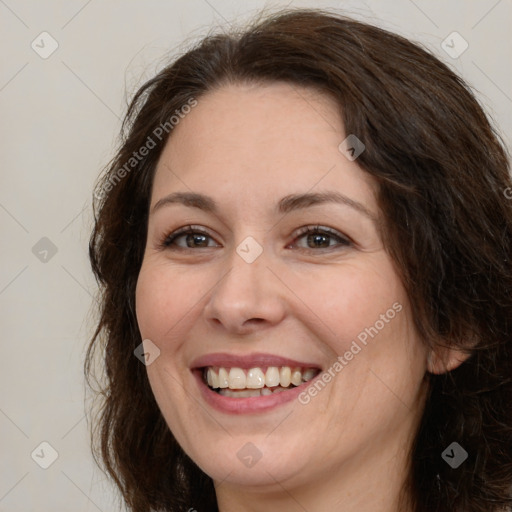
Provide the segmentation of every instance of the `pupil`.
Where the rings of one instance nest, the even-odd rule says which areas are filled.
[[[187,237],[187,246],[193,245],[197,245],[204,246],[204,242],[206,241],[206,237],[205,235],[197,234],[189,234]]]
[[[310,240],[314,240],[313,244],[317,247],[320,246],[322,246],[322,240],[324,240],[324,241],[328,238],[326,235],[318,234],[313,234],[315,235],[310,235]],[[326,244],[323,244],[323,246],[326,246]],[[319,242],[319,244],[316,243]],[[328,242],[327,245],[328,247]]]

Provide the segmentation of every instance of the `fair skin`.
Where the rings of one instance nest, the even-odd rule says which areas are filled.
[[[277,83],[266,85],[227,85],[198,99],[198,105],[175,127],[158,163],[151,199],[147,244],[136,290],[137,317],[142,339],[150,339],[160,350],[160,355],[147,369],[150,385],[167,424],[183,449],[215,483],[220,512],[365,511],[396,512],[398,495],[407,471],[407,453],[425,402],[424,376],[428,366],[427,350],[414,331],[408,297],[376,227],[380,214],[373,179],[339,151],[338,146],[346,138],[336,104],[331,99],[312,90]],[[318,364],[324,371],[346,352],[359,334],[376,323],[396,302],[403,307],[307,405],[293,400],[266,412],[234,415],[217,410],[204,400],[191,371],[192,360],[202,355],[223,352],[245,355],[259,351]],[[335,191],[362,205],[367,213],[349,205],[329,202],[278,214],[276,203],[286,195]],[[194,192],[208,195],[218,204],[216,214],[175,202],[153,209],[157,202],[173,192]],[[170,233],[190,224],[207,231],[208,236],[195,245],[183,235],[169,248],[161,244]],[[248,235],[254,238],[264,251],[253,263],[247,263],[235,250]],[[297,235],[298,228],[317,225],[330,228],[351,241],[348,245],[326,232],[317,246],[313,236]],[[250,441],[263,456],[251,467],[242,464],[236,453]]]

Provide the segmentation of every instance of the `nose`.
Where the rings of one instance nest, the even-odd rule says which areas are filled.
[[[204,310],[207,321],[212,327],[217,329],[221,328],[234,334],[245,334],[278,324],[285,317],[285,294],[286,288],[276,276],[276,269],[272,270],[268,260],[263,253],[253,262],[248,263],[233,250],[233,256],[229,259],[222,277],[213,289]]]

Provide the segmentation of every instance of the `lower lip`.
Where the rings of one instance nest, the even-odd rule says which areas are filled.
[[[291,401],[297,398],[303,390],[315,380],[318,376],[298,386],[286,391],[258,397],[254,397],[236,398],[224,396],[212,390],[205,383],[202,377],[202,370],[194,370],[193,373],[198,383],[202,395],[206,402],[214,408],[224,413],[241,414],[264,412],[271,410],[283,404]]]

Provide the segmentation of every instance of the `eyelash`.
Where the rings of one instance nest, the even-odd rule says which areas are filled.
[[[328,250],[338,247],[349,247],[353,245],[353,242],[347,237],[331,228],[316,225],[314,226],[306,226],[298,230],[292,243],[296,243],[298,239],[306,235],[313,234],[320,234],[335,238],[338,240],[337,246],[330,246],[326,248],[322,247],[318,249],[301,247],[300,250],[318,251],[319,249]],[[177,246],[172,247],[175,241],[181,236],[191,234],[201,234],[213,239],[210,234],[200,227],[190,225],[179,229],[165,237],[161,244],[161,249],[180,250],[194,250],[194,248]],[[201,247],[208,249],[212,247]]]

